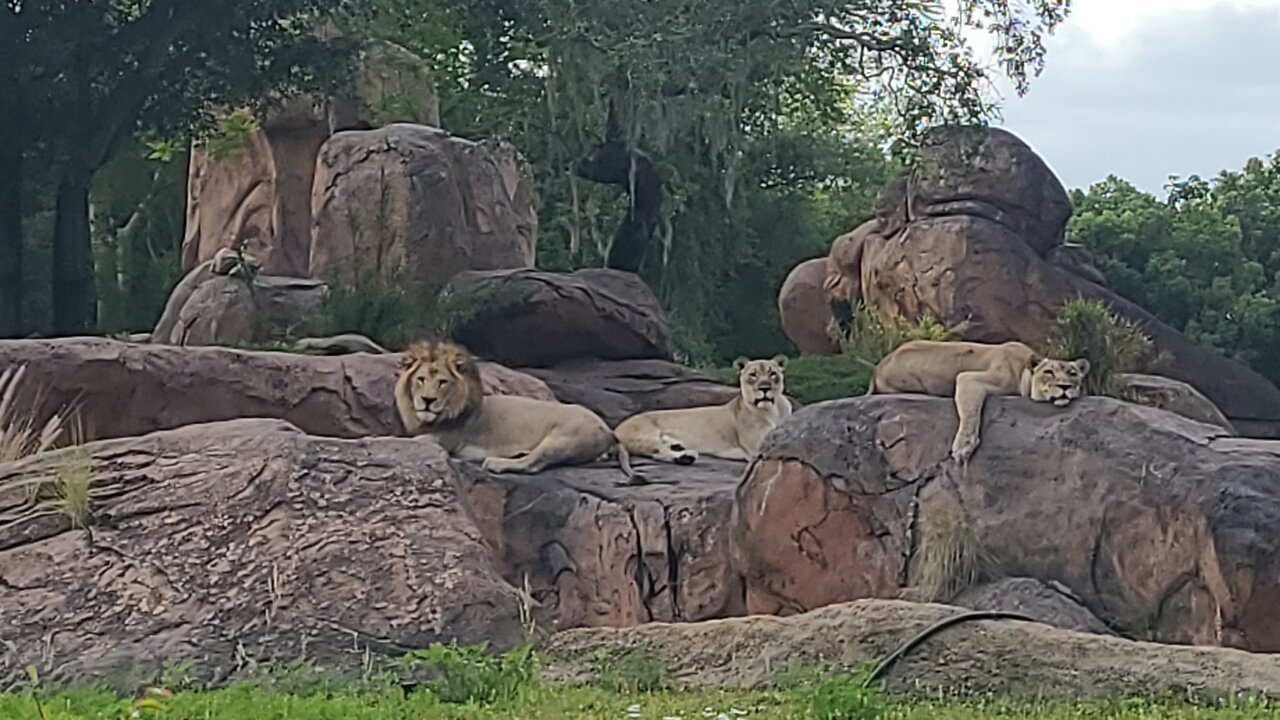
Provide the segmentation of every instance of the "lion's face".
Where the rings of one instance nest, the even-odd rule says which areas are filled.
[[[1043,359],[1031,369],[1030,399],[1039,402],[1050,402],[1059,407],[1066,406],[1072,401],[1084,395],[1084,380],[1091,366],[1087,359],[1080,359],[1073,361]]]
[[[401,399],[410,406],[417,419],[427,427],[457,418],[475,407],[482,397],[482,387],[474,358],[463,347],[447,342],[420,342],[413,345],[404,354],[398,388],[406,396]]]
[[[785,387],[785,371],[786,357],[778,356],[768,360],[749,360],[743,357],[736,360],[734,366],[738,372],[740,391],[743,400],[751,407],[762,408],[774,405],[782,397]]]

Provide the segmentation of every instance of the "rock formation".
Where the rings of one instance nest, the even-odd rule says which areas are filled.
[[[1280,624],[1271,610],[1280,594],[1280,537],[1272,531],[1280,522],[1280,443],[1232,438],[1220,429],[1163,411],[1108,398],[1085,398],[1064,410],[1015,398],[988,399],[979,450],[964,468],[946,459],[956,422],[951,400],[918,396],[875,396],[820,404],[803,409],[771,434],[737,492],[733,537],[737,563],[744,575],[749,613],[795,613],[850,599],[894,597],[920,573],[920,547],[925,528],[951,520],[972,532],[979,547],[998,561],[1003,573],[1062,583],[1108,624],[1132,635],[1165,642],[1219,645],[1269,652],[1280,650]]]
[[[822,287],[826,276],[827,259],[817,258],[799,264],[787,275],[779,292],[778,309],[780,322],[785,334],[801,353],[813,355],[835,355],[839,348],[829,331],[830,315],[812,310],[826,306],[826,296]]]
[[[452,136],[444,130],[419,125],[395,124],[374,130],[340,132],[329,139],[320,150],[312,192],[312,227],[308,276],[342,283],[379,277],[385,281],[430,292],[440,290],[457,272],[533,267],[538,230],[531,178],[515,150],[504,143],[479,143]]]
[[[601,269],[585,269],[566,274],[526,270],[460,273],[447,288],[468,309],[452,328],[451,335],[478,355],[513,366],[545,367],[561,362],[586,358],[607,360],[672,359],[672,346],[668,319],[650,289],[637,275],[621,271]]]
[[[835,241],[829,260],[829,271],[844,295],[854,295],[882,314],[917,318],[928,313],[949,327],[963,328],[960,338],[988,343],[1014,339],[1040,346],[1047,339],[1061,304],[1075,297],[1095,298],[1139,325],[1169,358],[1158,372],[1189,384],[1215,404],[1243,435],[1280,438],[1280,389],[1246,366],[1198,345],[1099,283],[1103,279],[1082,248],[1063,243],[1070,212],[1069,198],[1046,164],[1023,142],[1005,130],[953,126],[936,131],[921,153],[918,163],[882,190],[875,219]],[[829,310],[812,299],[810,313],[829,318]]]

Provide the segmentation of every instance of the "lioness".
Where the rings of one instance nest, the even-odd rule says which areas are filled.
[[[462,460],[481,460],[483,468],[491,472],[536,473],[551,466],[589,463],[607,454],[615,454],[629,484],[644,484],[646,479],[631,468],[628,452],[601,418],[585,407],[514,396],[484,396],[477,360],[463,347],[451,342],[420,341],[410,346],[404,353],[394,391],[396,406],[406,432],[412,435],[428,434],[440,443],[450,455]]]
[[[1068,361],[1044,358],[1024,344],[1016,341],[994,344],[968,342],[915,340],[905,343],[883,358],[873,371],[868,394],[915,393],[954,398],[959,418],[959,427],[952,444],[951,455],[959,462],[966,462],[979,445],[982,408],[988,395],[1020,395],[1036,402],[1049,402],[1061,407],[1084,395],[1084,379],[1091,367],[1087,358]]]
[[[740,357],[734,364],[739,380],[739,394],[723,405],[644,412],[625,419],[615,430],[616,435],[632,454],[683,465],[695,463],[700,454],[727,459],[748,460],[756,454],[765,435],[792,413],[791,403],[784,395],[786,357],[779,356],[769,360],[749,360]]]

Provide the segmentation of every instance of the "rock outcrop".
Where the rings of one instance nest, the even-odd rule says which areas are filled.
[[[1044,624],[1068,630],[1112,635],[1111,629],[1085,607],[1079,598],[1061,583],[1025,578],[1005,578],[966,589],[950,600],[949,604],[975,610],[1012,612],[1024,615]]]
[[[786,277],[779,292],[778,305],[779,319],[785,334],[801,353],[815,355],[833,355],[838,353],[839,347],[827,329],[831,326],[823,284],[826,274],[827,258],[816,258],[797,265]]]
[[[1016,700],[1073,702],[1128,697],[1191,696],[1207,702],[1242,693],[1280,699],[1280,657],[1220,648],[1179,647],[1069,631],[1034,623],[1007,621],[964,622],[940,631],[900,659],[882,676],[891,692],[935,700],[940,695],[982,698],[994,696]],[[665,670],[664,677],[678,687],[763,689],[772,685],[789,669],[824,666],[847,670],[881,660],[929,626],[961,612],[958,608],[881,600],[861,600],[789,617],[754,616],[713,622],[677,624],[656,623],[630,628],[574,629],[552,636],[545,649],[551,661],[543,673],[548,679],[581,682],[597,676],[601,655],[616,657],[637,649]]]
[[[998,561],[1003,573],[1062,583],[1111,626],[1137,636],[1166,642],[1220,645],[1267,652],[1280,651],[1280,623],[1272,611],[1280,591],[1280,485],[1280,443],[1227,437],[1223,430],[1166,412],[1108,398],[1086,398],[1063,410],[1013,397],[988,399],[979,450],[965,468],[947,459],[956,421],[951,400],[918,396],[876,396],[820,404],[802,409],[770,435],[737,492],[733,536],[736,562],[744,575],[749,613],[794,613],[852,599],[894,597],[919,574],[923,530],[951,520],[972,531],[976,545]]]
[[[544,631],[585,626],[624,626],[653,620],[694,621],[742,614],[744,589],[729,560],[728,520],[743,462],[709,461],[692,468],[640,463],[653,485],[619,488],[620,472],[612,462],[549,470],[535,477],[491,476],[474,465],[448,460],[438,445],[426,438],[321,439],[280,420],[254,419],[198,424],[129,438],[106,440],[0,467],[0,514],[13,521],[0,528],[0,618],[7,630],[0,654],[0,683],[16,679],[30,662],[53,682],[104,683],[132,690],[165,662],[189,660],[210,679],[221,680],[249,661],[310,659],[340,670],[357,670],[372,656],[395,656],[437,641],[484,642],[499,650],[521,639],[526,617]],[[88,511],[79,530],[54,489],[79,463],[92,479]],[[49,482],[36,507],[15,480]]]
[[[337,132],[320,149],[311,198],[312,227],[308,276],[342,284],[377,277],[425,292],[439,291],[457,272],[533,267],[537,237],[537,218],[531,179],[527,167],[512,147],[504,143],[480,143],[458,138],[441,129],[409,124],[393,124],[374,130]]]
[[[729,560],[728,524],[735,488],[746,463],[706,460],[688,468],[637,460],[636,465],[654,484],[641,487],[618,487],[621,473],[613,463],[553,469],[533,478],[489,474],[469,465],[462,469],[469,510],[493,552],[501,574],[519,587],[525,582],[544,612],[550,629],[590,626],[626,626],[653,621],[695,621],[743,614],[743,587]]]
[[[613,427],[632,414],[653,410],[720,404],[731,400],[738,392],[737,388],[717,382],[686,366],[663,360],[606,361],[593,360],[574,360],[546,368],[525,367],[520,370],[545,382],[561,402],[585,405],[598,413]]]
[[[960,339],[982,342],[1022,341],[1040,347],[1048,340],[1063,302],[1078,297],[1097,299],[1144,329],[1168,359],[1158,368],[1146,368],[1191,385],[1216,406],[1242,435],[1280,438],[1280,389],[1246,366],[1197,344],[1107,288],[1084,248],[1064,242],[1065,228],[1072,209],[1063,187],[1040,157],[1017,137],[999,128],[949,127],[934,131],[914,166],[886,186],[880,196],[875,218],[833,242],[827,271],[836,279],[827,301],[858,299],[884,316],[933,317],[957,331]],[[826,320],[831,312],[810,300],[811,311]]]
[[[544,367],[584,357],[606,360],[671,359],[673,350],[668,321],[655,296],[638,276],[618,270],[587,269],[565,274],[526,269],[494,272],[466,272],[455,277],[448,287],[449,294],[466,299],[467,314],[454,325],[451,335],[481,356],[512,366]]]
[[[323,302],[328,291],[324,283],[311,279],[256,274],[248,275],[219,268],[220,257],[196,265],[173,289],[149,341],[159,344],[191,346],[220,345],[236,345],[282,339],[298,328]]]
[[[32,663],[51,681],[81,685],[99,681],[132,691],[167,662],[192,661],[196,670],[218,680],[250,661],[310,659],[331,667],[358,669],[366,653],[396,655],[434,642],[489,643],[498,649],[521,640],[519,593],[495,571],[483,539],[463,508],[447,457],[434,443],[394,438],[347,440],[313,438],[278,420],[239,420],[103,442],[0,467],[0,483],[30,474],[54,478],[73,457],[84,457],[93,479],[88,530],[73,530],[68,516],[56,514],[8,524],[0,531],[0,618],[5,628],[5,649],[0,652],[0,682],[11,683]],[[23,514],[23,493],[0,494],[0,512]]]
[[[402,434],[391,393],[398,370],[399,354],[321,356],[214,348],[187,348],[131,344],[97,337],[55,340],[0,341],[0,370],[12,364],[28,363],[27,383],[41,392],[37,415],[44,417],[69,404],[78,410],[78,420],[88,439],[127,437],[190,424],[249,417],[284,419],[310,434],[345,438]],[[555,397],[542,381],[493,363],[483,363],[481,374],[489,394],[515,394],[549,400]]]

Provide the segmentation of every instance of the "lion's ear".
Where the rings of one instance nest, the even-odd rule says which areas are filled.
[[[785,370],[788,360],[786,356],[779,354],[770,359],[775,364],[781,369]]]
[[[1090,360],[1083,358],[1077,360],[1074,364],[1082,375],[1087,374],[1091,368]]]
[[[1037,353],[1033,353],[1028,362],[1028,369],[1034,371],[1039,365],[1045,361],[1045,357]]]
[[[733,367],[736,372],[741,372],[749,362],[748,358],[744,357],[737,357],[733,362]]]
[[[415,364],[416,360],[410,353],[402,353],[398,364],[401,371],[407,370]]]

